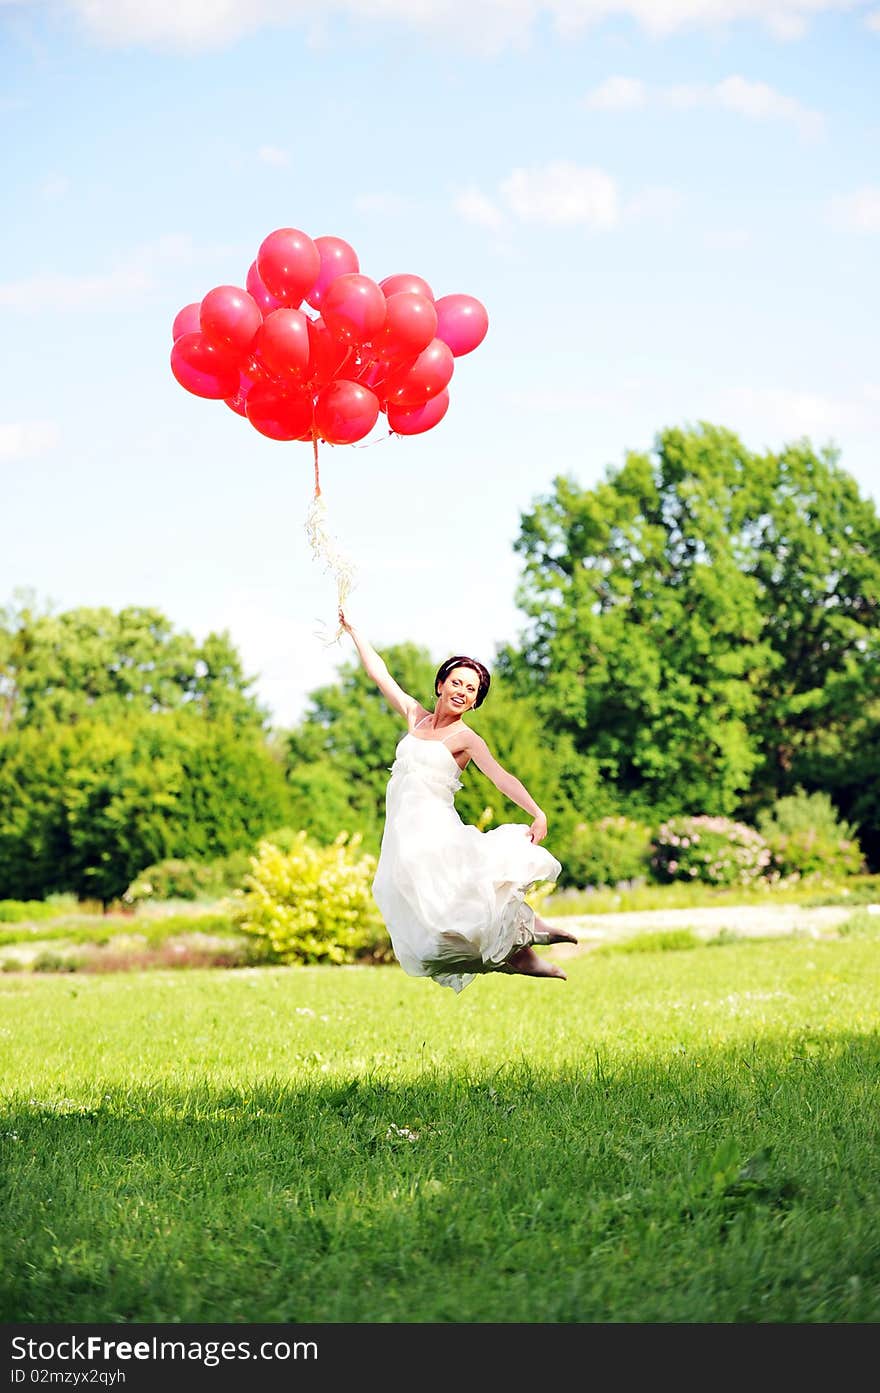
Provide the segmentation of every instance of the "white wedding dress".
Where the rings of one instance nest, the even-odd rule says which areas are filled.
[[[454,805],[454,793],[461,787],[459,765],[444,741],[406,733],[399,742],[386,793],[386,818],[379,859],[372,888],[398,960],[408,975],[429,977],[459,993],[477,974],[504,969],[508,959],[521,948],[534,943],[534,911],[523,900],[528,890],[541,881],[555,882],[562,866],[549,852],[531,841],[525,824],[505,824],[485,832],[462,821]]]

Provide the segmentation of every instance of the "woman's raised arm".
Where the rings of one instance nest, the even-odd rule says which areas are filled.
[[[502,793],[531,816],[533,820],[529,828],[529,835],[534,844],[538,844],[546,837],[548,829],[547,818],[520,780],[501,766],[491,753],[485,741],[473,731],[468,729],[463,742],[464,748],[479,769],[495,786]]]
[[[374,682],[393,708],[408,721],[414,710],[421,710],[420,703],[402,689],[389,672],[385,662],[368,641],[346,618],[341,606],[339,612],[339,622],[352,639],[354,643],[364,670]]]

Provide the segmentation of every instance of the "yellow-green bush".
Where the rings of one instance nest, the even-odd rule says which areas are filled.
[[[573,829],[568,847],[562,849],[562,854],[566,883],[580,888],[618,885],[622,883],[643,881],[649,876],[652,847],[652,829],[646,824],[625,816],[619,815],[577,823]]]
[[[312,842],[305,831],[298,831],[283,849],[267,839],[259,842],[235,915],[240,930],[262,940],[271,959],[288,963],[346,963],[365,958],[384,960],[390,957],[390,943],[370,890],[377,858],[360,851],[360,837],[341,833],[329,847]]]

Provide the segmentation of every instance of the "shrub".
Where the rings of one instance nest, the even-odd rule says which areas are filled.
[[[23,901],[3,898],[0,902],[0,922],[13,923],[47,919],[55,916],[59,912],[49,903],[37,900],[31,900]]]
[[[761,879],[771,862],[771,852],[763,836],[756,829],[724,817],[682,816],[664,822],[656,834],[651,864],[658,878],[669,882],[677,880],[694,881],[715,885],[748,885]]]
[[[649,870],[652,847],[652,829],[645,824],[625,816],[609,816],[596,821],[578,823],[573,829],[564,863],[566,883],[582,888],[589,886],[612,886],[645,878]]]
[[[0,742],[0,896],[36,898],[53,891],[69,891],[108,903],[118,898],[144,867],[174,856],[202,862],[238,851],[249,853],[266,830],[287,818],[288,798],[283,772],[262,734],[218,717],[209,721],[195,711],[183,709],[152,714],[128,710],[107,723],[96,713],[69,724],[62,722],[11,730]]]
[[[757,816],[758,827],[768,843],[772,857],[772,870],[778,879],[835,879],[859,873],[864,867],[863,855],[853,827],[841,821],[828,793],[819,790],[808,795],[800,786],[793,794],[782,798]]]
[[[360,852],[360,839],[341,832],[330,846],[324,847],[312,842],[304,830],[285,838],[286,850],[265,838],[259,845],[234,918],[242,931],[264,941],[275,960],[288,963],[353,962],[360,957],[389,958],[390,944],[370,890],[377,860],[371,855]]]
[[[122,896],[124,904],[132,904],[179,899],[188,900],[219,897],[230,892],[242,883],[250,864],[250,856],[246,851],[207,861],[170,858],[147,867],[129,885]]]

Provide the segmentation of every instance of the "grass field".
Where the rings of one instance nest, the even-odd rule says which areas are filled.
[[[864,914],[851,932],[832,942],[787,939],[679,947],[667,938],[634,951],[597,950],[566,960],[568,983],[487,975],[459,996],[390,967],[191,969],[89,975],[13,973],[0,977],[1,1319],[6,1322],[875,1322],[880,1316],[880,943]]]

